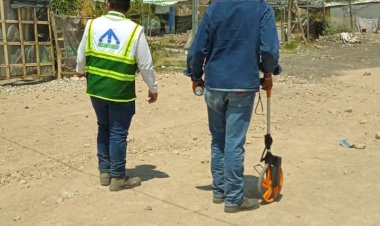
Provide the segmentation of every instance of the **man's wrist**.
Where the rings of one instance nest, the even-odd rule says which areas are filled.
[[[272,74],[270,73],[264,73],[264,78],[271,78],[272,76]]]
[[[194,74],[193,76],[192,74],[191,79],[193,82],[199,82],[203,81],[202,78],[195,78]]]

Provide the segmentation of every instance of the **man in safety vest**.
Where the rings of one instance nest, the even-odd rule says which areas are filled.
[[[156,79],[151,55],[143,28],[125,17],[125,13],[130,9],[130,0],[108,0],[106,3],[108,14],[104,16],[88,21],[83,37],[79,46],[77,60],[77,70],[78,76],[87,76],[87,93],[90,97],[96,114],[98,123],[97,152],[101,185],[108,186],[110,191],[116,191],[140,185],[142,180],[138,177],[129,178],[125,173],[127,137],[132,118],[135,113],[135,75],[138,68],[149,89],[149,103],[154,103],[158,96]]]

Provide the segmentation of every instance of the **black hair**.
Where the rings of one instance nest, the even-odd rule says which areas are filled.
[[[130,9],[130,0],[108,0],[108,1],[110,5],[110,9],[113,10],[125,13]]]

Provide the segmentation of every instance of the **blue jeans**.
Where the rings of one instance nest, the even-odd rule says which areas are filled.
[[[126,155],[127,143],[127,137],[132,118],[135,113],[135,101],[127,102],[114,102],[92,97],[90,98],[97,117],[98,126],[97,147],[97,152],[99,168],[100,173],[110,173],[112,178],[124,178],[125,176]]]
[[[242,203],[244,195],[244,179],[243,175],[244,167],[244,145],[249,124],[251,119],[256,91],[235,92],[210,90],[206,88],[204,92],[206,102],[208,110],[208,114],[209,128],[212,135],[211,150],[211,171],[213,178],[212,188],[214,197],[225,198],[225,206],[235,206]]]

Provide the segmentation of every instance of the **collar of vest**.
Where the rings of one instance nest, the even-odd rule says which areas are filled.
[[[119,12],[115,11],[109,11],[107,15],[118,17],[122,18],[126,18],[125,15]]]

